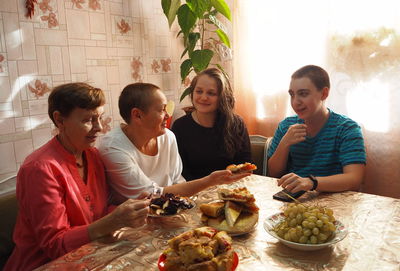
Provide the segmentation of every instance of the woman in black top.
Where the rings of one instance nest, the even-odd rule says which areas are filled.
[[[250,141],[246,126],[243,120],[237,115],[233,113],[234,104],[235,102],[230,84],[224,74],[219,70],[215,68],[209,68],[198,74],[192,81],[190,97],[195,109],[192,113],[184,116],[176,120],[172,126],[172,130],[176,136],[180,155],[183,161],[183,175],[187,181],[203,177],[216,170],[224,169],[231,164],[238,164],[251,161]]]

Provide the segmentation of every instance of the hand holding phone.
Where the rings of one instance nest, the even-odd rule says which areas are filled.
[[[295,198],[296,199],[304,194],[306,191],[301,190],[303,191],[293,192],[295,193],[290,192],[285,189],[284,189],[273,195],[273,199],[274,199],[286,202],[291,202],[294,200],[291,198]],[[287,196],[290,195],[291,197]]]

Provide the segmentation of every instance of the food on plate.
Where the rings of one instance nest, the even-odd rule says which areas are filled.
[[[227,168],[226,169],[231,171],[232,173],[236,174],[248,172],[251,172],[257,169],[257,166],[251,163],[246,162],[246,163],[236,165],[234,164],[227,166]]]
[[[242,234],[247,233],[252,230],[258,221],[259,215],[259,209],[255,203],[255,197],[248,191],[246,187],[240,187],[242,188],[230,189],[220,189],[218,193],[220,201],[202,204],[200,205],[200,209],[203,213],[202,218],[203,223],[204,223],[219,230],[225,231],[230,234]]]
[[[332,209],[321,206],[309,205],[298,203],[291,203],[285,208],[284,213],[285,219],[274,228],[275,233],[280,237],[288,241],[305,244],[319,244],[327,242],[332,238],[336,228],[334,224],[335,220]]]
[[[161,197],[155,198],[152,199],[150,205],[150,214],[163,216],[164,215],[173,215],[178,213],[182,210],[190,209],[194,207],[194,205],[188,198],[184,197],[175,196],[175,195],[171,193],[168,193],[164,195],[161,195]]]
[[[165,262],[165,270],[178,271],[206,270],[209,271],[228,271],[232,270],[233,260],[232,238],[225,232],[221,231],[220,232],[210,227],[203,227],[185,232],[167,241],[169,246],[163,253],[166,257]]]
[[[204,204],[200,205],[200,209],[202,213],[208,216],[213,217],[217,217],[221,216],[224,212],[224,210],[225,202],[221,201],[219,202],[213,202],[208,204]]]
[[[248,191],[246,187],[240,187],[242,188],[228,189],[221,189],[218,191],[218,195],[221,200],[228,201],[241,202],[242,206],[252,212],[257,212],[259,209],[255,203],[255,199],[253,195]]]

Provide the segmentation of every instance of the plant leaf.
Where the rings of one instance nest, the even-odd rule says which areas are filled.
[[[196,32],[189,33],[188,39],[188,43],[186,48],[188,49],[189,56],[191,55],[195,47],[197,42],[200,38],[200,33]]]
[[[180,100],[181,103],[183,99],[192,92],[192,89],[189,85],[189,87],[185,89],[181,95]]]
[[[218,29],[215,31],[220,39],[224,44],[230,48],[231,48],[230,43],[229,37],[227,35],[223,30],[219,29]]]
[[[182,53],[180,58],[182,59],[187,52],[188,50],[186,47],[183,52],[184,53]]]
[[[217,17],[213,15],[209,15],[208,17],[213,24],[226,33],[227,31],[227,30],[224,24],[216,18]]]
[[[177,12],[177,11],[181,4],[181,1],[179,0],[162,0],[161,3],[163,10],[164,13],[168,20],[169,26],[170,28],[173,23],[175,19]]]
[[[185,4],[178,9],[177,14],[178,18],[178,22],[185,36],[187,36],[192,28],[195,24],[197,20],[197,19],[196,15],[190,10],[190,8]]]
[[[193,67],[197,73],[207,68],[214,54],[213,51],[212,51],[208,49],[203,49],[205,50],[195,50],[192,54],[191,58]]]
[[[223,15],[228,19],[231,20],[231,14],[230,9],[226,2],[223,0],[211,0],[212,7],[213,5],[217,11]]]
[[[178,36],[182,34],[183,34],[182,30],[180,30],[177,35],[176,38],[180,37]]]
[[[202,18],[204,14],[209,8],[211,3],[210,4],[210,0],[186,0],[186,3],[191,10],[195,13],[198,18]]]
[[[187,59],[181,63],[180,70],[182,82],[183,82],[190,72],[190,71],[192,67],[192,63],[191,59]]]

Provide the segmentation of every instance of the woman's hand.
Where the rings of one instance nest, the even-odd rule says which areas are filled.
[[[135,228],[143,226],[146,222],[147,217],[149,210],[150,200],[148,199],[145,200],[141,199],[128,199],[123,203],[118,206],[112,213],[114,222],[118,227],[116,228],[129,227]]]
[[[251,173],[246,173],[234,174],[229,170],[220,170],[212,172],[209,176],[208,176],[210,184],[213,185],[229,184],[251,175]]]
[[[278,186],[281,186],[290,192],[295,192],[302,191],[309,191],[313,186],[313,182],[308,178],[303,178],[293,173],[289,173],[281,177],[277,182],[278,182]]]
[[[307,132],[306,131],[307,126],[304,124],[294,124],[289,127],[286,133],[281,140],[281,144],[285,144],[286,146],[290,146],[296,144],[305,140]]]

